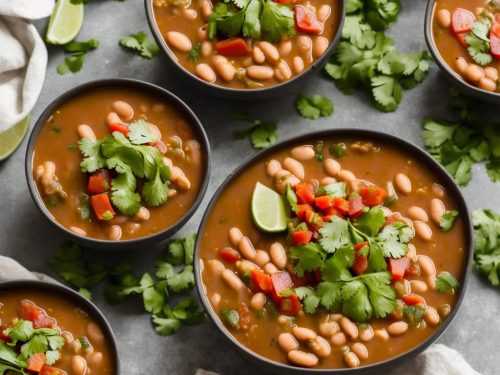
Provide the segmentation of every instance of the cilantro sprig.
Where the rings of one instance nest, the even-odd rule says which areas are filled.
[[[75,73],[81,70],[83,66],[85,60],[85,56],[88,51],[95,49],[99,46],[99,41],[95,39],[90,39],[86,41],[72,41],[65,45],[64,46],[64,52],[71,54],[64,58],[64,63],[59,64],[57,67],[57,72],[62,75],[69,73]]]
[[[489,64],[494,60],[490,52],[490,48],[489,35],[492,24],[490,18],[482,17],[472,25],[471,30],[465,37],[465,41],[467,45],[467,50],[469,54],[477,64],[484,66]]]
[[[253,120],[243,115],[237,115],[237,119],[243,121],[252,123],[248,128],[235,132],[235,137],[239,139],[243,139],[249,137],[254,148],[259,149],[268,147],[276,143],[278,139],[278,135],[277,128],[275,123],[269,121],[259,120]]]
[[[330,116],[333,112],[334,108],[331,100],[323,96],[317,95],[308,96],[303,92],[298,95],[296,102],[296,108],[298,112],[302,117],[315,120],[321,117],[326,117]]]
[[[430,57],[426,51],[405,54],[394,50],[394,40],[386,36],[383,31],[394,23],[400,10],[399,0],[347,0],[347,14],[342,32],[342,39],[338,46],[332,59],[325,68],[326,72],[334,81],[337,87],[345,94],[352,94],[358,87],[366,87],[370,92],[378,109],[385,112],[392,112],[396,110],[402,98],[402,88],[409,89],[413,88],[424,80],[428,70]]]
[[[490,210],[484,210],[477,210],[473,212],[472,217],[474,228],[474,265],[476,269],[486,277],[493,286],[500,286],[500,215]]]
[[[450,90],[451,106],[456,113],[456,119],[452,121],[434,120],[429,118],[424,120],[422,136],[426,147],[429,152],[453,177],[460,186],[466,186],[472,178],[472,167],[475,163],[486,162],[486,169],[490,179],[494,182],[500,181],[500,131],[496,125],[478,117],[478,103],[472,99],[462,97],[454,90]]]
[[[138,31],[140,32],[123,37],[119,40],[119,45],[124,48],[134,52],[138,54],[142,57],[146,59],[151,59],[157,56],[160,50],[156,42],[149,40],[147,36],[143,31]]]

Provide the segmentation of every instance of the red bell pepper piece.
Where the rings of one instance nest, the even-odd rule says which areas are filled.
[[[407,257],[402,257],[398,259],[392,259],[394,258],[389,259],[388,264],[388,268],[389,272],[391,272],[393,280],[402,280],[409,265],[410,261],[411,260]]]
[[[268,293],[272,292],[273,288],[273,284],[272,280],[270,276],[260,271],[254,269],[254,270],[251,271],[251,279],[254,286],[260,291],[267,294]]]
[[[92,194],[99,194],[108,191],[111,186],[111,178],[110,171],[106,169],[99,169],[90,176],[88,182],[87,191]]]
[[[413,294],[408,294],[408,295],[402,297],[403,302],[407,305],[412,306],[420,304],[424,304],[425,306],[425,302],[424,298],[419,295]]]
[[[302,307],[301,303],[297,295],[295,294],[291,294],[290,296],[282,298],[279,303],[279,309],[281,313],[288,315],[296,315],[301,311]]]
[[[115,132],[119,132],[127,136],[128,132],[128,124],[124,123],[114,123],[108,125],[108,129],[110,132],[111,133]]]
[[[353,246],[353,247],[355,251],[355,259],[352,268],[353,271],[358,275],[365,273],[368,267],[368,259],[367,255],[361,255],[360,252],[365,246],[368,246],[368,242],[365,241],[357,244]]]
[[[232,38],[216,42],[215,47],[217,51],[220,55],[229,56],[241,56],[248,55],[251,51],[251,50],[246,41],[242,38]]]
[[[500,21],[496,21],[498,22],[494,23],[490,30],[490,52],[492,56],[496,59],[500,59]]]
[[[4,334],[3,331],[7,328],[3,326],[0,326],[0,340],[4,342],[8,342],[12,339],[9,336]]]
[[[388,195],[384,189],[374,185],[369,186],[363,186],[359,192],[362,199],[363,204],[369,206],[373,206],[380,205]]]
[[[323,227],[323,221],[319,215],[315,212],[311,210],[307,210],[309,211],[306,211],[306,215],[305,220],[306,218],[306,223],[315,230],[317,230]]]
[[[363,213],[364,205],[361,197],[357,196],[358,197],[353,197],[349,198],[348,203],[348,213],[351,218],[355,218],[359,216]]]
[[[298,210],[296,215],[298,219],[304,220],[306,216],[306,212],[313,209],[311,207],[309,204],[300,204],[302,205],[298,205]]]
[[[312,34],[320,34],[323,29],[323,24],[317,20],[315,13],[311,11],[307,8],[301,5],[294,5],[295,21],[295,25],[297,30],[305,33]]]
[[[349,210],[349,203],[348,201],[344,199],[339,197],[335,197],[334,200],[334,208],[338,210],[342,215],[348,214]]]
[[[299,204],[310,204],[314,203],[315,200],[314,187],[313,185],[306,182],[302,182],[295,185],[295,191],[297,198]]]
[[[64,371],[58,368],[46,365],[44,365],[41,370],[39,374],[40,375],[66,375],[68,374]]]
[[[27,366],[26,370],[30,372],[39,373],[44,365],[47,358],[45,354],[40,352],[41,353],[36,353],[30,356],[27,362]]]
[[[452,32],[457,36],[460,34],[466,33],[470,31],[473,24],[476,20],[476,16],[471,11],[461,8],[456,8],[452,14],[452,18],[450,27]]]
[[[292,233],[292,245],[307,245],[311,240],[313,232],[306,230],[303,231],[296,231]]]
[[[324,210],[332,206],[333,203],[331,197],[327,195],[326,195],[319,197],[315,198],[315,205],[320,209]]]
[[[230,247],[225,247],[220,250],[218,254],[220,258],[226,262],[230,263],[234,263],[239,260],[241,259],[241,257],[240,253],[236,250]]]
[[[56,320],[48,316],[44,310],[38,307],[32,302],[28,300],[23,300],[19,303],[18,310],[18,317],[24,320],[28,320],[32,322],[34,328],[53,328],[56,324]]]
[[[102,193],[103,194],[91,195],[91,203],[95,213],[99,220],[109,220],[115,216],[116,214],[111,204],[108,194]]]

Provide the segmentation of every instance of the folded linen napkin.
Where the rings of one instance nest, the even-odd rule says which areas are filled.
[[[44,43],[34,26],[28,21],[49,16],[54,6],[54,0],[0,0],[0,7],[0,61],[0,132],[4,131],[23,119],[31,111],[37,100],[43,85],[47,62],[47,51]]]
[[[396,369],[386,373],[386,375],[482,375],[472,369],[462,356],[455,350],[441,344],[434,344],[427,350],[412,360],[404,364]],[[44,274],[29,271],[16,261],[8,257],[0,256],[0,282],[17,279],[35,279],[58,283],[54,279]],[[196,371],[195,375],[218,375],[217,373],[200,369]]]

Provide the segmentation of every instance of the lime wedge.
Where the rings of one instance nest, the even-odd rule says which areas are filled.
[[[29,126],[30,121],[30,117],[29,115],[12,127],[5,131],[0,133],[0,161],[4,160],[14,152],[18,147],[23,140]]]
[[[251,207],[253,219],[258,228],[265,232],[281,232],[287,229],[287,218],[284,201],[281,195],[257,181],[252,197]]]
[[[57,45],[63,45],[73,40],[81,29],[83,23],[84,13],[84,7],[83,3],[77,4],[72,4],[70,0],[58,0],[50,18],[46,36],[46,42]]]

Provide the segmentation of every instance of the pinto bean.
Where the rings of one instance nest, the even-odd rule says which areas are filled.
[[[72,375],[85,375],[87,371],[87,364],[86,360],[82,357],[78,355],[76,355],[71,358],[71,363]]]
[[[251,65],[246,70],[246,74],[249,78],[260,81],[264,80],[268,80],[272,78],[274,74],[274,73],[273,69],[267,66]]]
[[[289,333],[282,333],[278,335],[278,339],[277,339],[279,347],[286,353],[287,353],[293,350],[297,350],[299,348],[299,344],[293,335]]]
[[[374,332],[373,328],[369,325],[367,325],[366,328],[360,330],[359,335],[359,339],[364,342],[367,342],[372,340],[374,336]]]
[[[93,130],[90,126],[85,124],[78,125],[77,132],[80,138],[86,138],[91,140],[95,142],[96,138],[95,134]]]
[[[109,228],[108,233],[108,239],[114,241],[119,241],[122,236],[122,228],[118,225],[113,225]]]
[[[305,65],[303,59],[299,56],[295,56],[292,61],[292,65],[294,70],[296,74],[300,74],[304,69]]]
[[[254,262],[260,267],[264,267],[268,262],[269,264],[270,258],[269,253],[266,251],[262,250],[258,249],[260,250],[256,250],[256,255],[254,259]]]
[[[317,365],[319,361],[319,360],[315,355],[311,353],[307,353],[299,350],[293,350],[289,352],[288,353],[288,360],[294,364],[304,367],[313,367]]]
[[[232,227],[229,231],[229,239],[232,245],[236,247],[239,246],[240,240],[242,239],[243,235],[240,229],[236,227]]]
[[[450,27],[451,21],[451,14],[449,10],[447,9],[440,9],[436,14],[436,20],[440,27],[447,29]]]
[[[348,367],[352,368],[359,367],[360,363],[360,361],[356,354],[356,353],[350,351],[345,353],[344,354],[344,360]]]
[[[356,354],[358,358],[362,360],[366,360],[367,359],[369,354],[367,348],[364,344],[357,342],[352,345],[351,350]]]
[[[331,337],[338,332],[339,332],[340,328],[338,323],[333,321],[326,321],[319,324],[319,333],[324,336],[329,337]]]
[[[348,337],[353,340],[357,338],[359,334],[358,328],[357,327],[350,319],[346,317],[342,317],[339,322],[340,326],[344,332],[347,336]]]
[[[279,270],[273,263],[269,263],[265,265],[264,268],[263,267],[265,273],[270,275],[276,272],[279,272]]]
[[[287,261],[287,257],[286,252],[282,244],[278,242],[274,242],[270,247],[269,249],[269,253],[271,260],[276,267],[278,269],[282,270],[286,267]]]
[[[494,81],[489,78],[484,77],[479,81],[478,86],[480,89],[491,92],[495,92],[496,91],[497,85]]]
[[[388,333],[393,336],[398,336],[404,334],[408,329],[408,325],[406,322],[402,321],[398,321],[390,324],[387,329]]]
[[[248,237],[244,236],[240,239],[238,246],[240,251],[244,258],[245,258],[249,260],[255,260],[256,254],[255,248],[254,247],[251,241]]]
[[[169,45],[175,49],[181,52],[188,52],[192,49],[192,44],[189,38],[184,34],[180,32],[172,31],[166,33],[166,40]]]
[[[431,258],[425,255],[419,255],[417,259],[419,265],[422,272],[427,276],[434,276],[436,273],[436,269],[434,263]]]
[[[407,175],[406,175],[402,173],[398,173],[395,177],[394,183],[397,189],[402,193],[406,195],[407,194],[411,193],[412,189],[412,185],[410,180]]]
[[[197,64],[195,68],[195,72],[197,76],[205,81],[212,83],[216,81],[216,75],[213,69],[209,65],[205,63],[200,63],[202,64]]]
[[[316,14],[318,21],[322,22],[323,23],[328,19],[331,13],[331,6],[327,4],[322,4],[318,9]]]
[[[297,177],[302,180],[305,178],[305,171],[303,165],[298,161],[290,157],[286,157],[283,163],[284,167]]]
[[[440,225],[440,221],[446,210],[444,204],[441,200],[437,198],[433,198],[431,201],[430,206],[430,211],[431,217],[436,224],[436,225]]]
[[[228,287],[238,292],[242,290],[245,286],[241,280],[234,272],[229,269],[224,269],[221,273],[221,277]]]
[[[429,241],[432,239],[432,235],[433,235],[432,231],[428,224],[425,223],[417,220],[418,221],[414,221],[414,226],[416,235],[421,239],[425,241]]]
[[[347,343],[347,338],[344,332],[336,332],[330,339],[331,344],[338,347],[345,345],[346,341]]]
[[[123,101],[114,101],[111,106],[114,112],[116,112],[121,119],[127,122],[131,121],[133,119],[134,115],[134,111],[133,109],[127,102]]]
[[[213,259],[215,260],[210,260],[207,262],[207,266],[210,273],[212,277],[218,277],[222,272],[225,268],[224,264],[221,261],[217,260]]]
[[[316,338],[308,342],[308,344],[309,348],[313,351],[316,356],[320,358],[324,358],[328,357],[331,353],[331,348],[329,343],[328,342],[325,338],[321,336],[317,336]]]
[[[339,162],[333,159],[326,158],[323,162],[323,167],[326,173],[332,177],[336,177],[339,173],[341,171],[341,167]]]
[[[258,45],[264,54],[266,58],[266,59],[269,63],[274,64],[278,62],[280,58],[280,55],[277,48],[272,44],[266,41],[260,41]]]
[[[432,326],[436,326],[438,325],[440,321],[440,317],[437,311],[434,307],[430,306],[427,306],[425,311],[424,314],[424,318],[427,324],[431,325]]]
[[[408,210],[408,216],[413,220],[418,220],[424,222],[428,222],[429,218],[427,213],[423,208],[416,206],[411,206]]]
[[[320,57],[327,49],[329,45],[329,43],[328,39],[322,36],[316,36],[313,42],[313,56],[316,58]]]
[[[258,311],[262,310],[266,302],[266,298],[265,294],[259,292],[253,295],[250,301],[250,307],[256,311]]]
[[[295,326],[292,330],[292,334],[300,341],[306,341],[315,339],[317,336],[316,332],[315,332],[311,329],[303,327]]]

